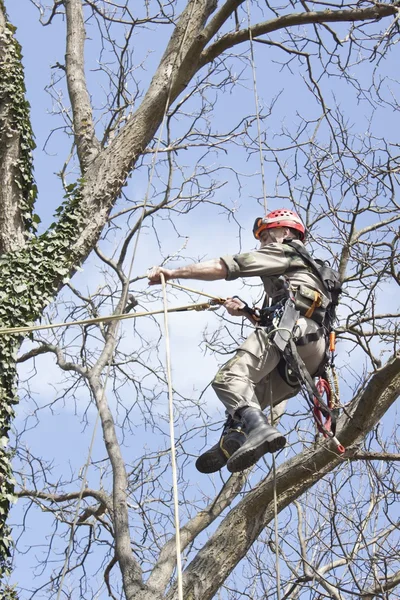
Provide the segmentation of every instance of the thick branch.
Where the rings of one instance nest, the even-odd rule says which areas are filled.
[[[66,71],[68,90],[72,109],[75,140],[81,168],[83,173],[98,154],[100,149],[100,144],[95,135],[91,103],[86,84],[84,65],[84,52],[85,32],[81,0],[65,0],[67,28]]]
[[[396,15],[397,11],[397,4],[374,4],[373,6],[363,9],[342,10],[334,11],[330,10],[288,14],[256,25],[251,28],[252,37],[255,38],[261,35],[282,29],[297,26],[302,26],[310,24],[321,24],[329,22],[353,22],[371,20],[378,20],[391,15]],[[230,48],[250,39],[250,34],[249,29],[243,29],[237,32],[226,34],[208,48],[204,50],[200,58],[199,65],[201,67],[209,63],[219,56],[223,52]]]
[[[66,361],[61,349],[57,346],[52,344],[46,343],[42,343],[39,347],[34,348],[21,356],[17,359],[16,363],[21,363],[48,352],[55,354],[57,361],[58,366],[65,371],[74,371],[85,377],[86,369],[75,363]]]
[[[397,571],[394,575],[390,576],[383,580],[380,580],[374,587],[364,591],[361,597],[364,600],[373,600],[377,597],[382,598],[382,594],[385,592],[389,592],[391,591],[400,584],[400,571]]]
[[[207,43],[216,35],[222,26],[226,21],[234,12],[239,6],[245,2],[245,0],[228,0],[219,10],[204,30],[203,34],[202,34]]]
[[[192,77],[198,67],[198,56],[204,45],[199,35],[208,17],[216,7],[215,0],[190,0],[181,16],[150,86],[139,108],[110,146],[105,149],[89,165],[85,173],[85,180],[80,189],[79,206],[80,216],[75,228],[76,234],[75,240],[70,246],[73,250],[73,265],[82,263],[94,246],[103,227],[107,220],[109,213],[138,158],[153,138],[162,121],[167,107]],[[63,233],[63,220],[52,234],[54,238]],[[68,220],[71,209],[68,205],[62,218]],[[78,119],[78,127],[84,115]],[[69,4],[79,0],[68,0]],[[71,261],[71,256],[66,260]]]
[[[96,401],[100,416],[105,443],[112,467],[113,479],[113,505],[111,513],[115,532],[115,545],[116,555],[121,571],[126,600],[133,600],[140,591],[144,589],[144,585],[140,566],[135,559],[131,547],[127,500],[127,491],[128,484],[125,466],[116,434],[114,421],[106,399],[104,390],[97,377],[92,373],[90,377],[90,385]]]

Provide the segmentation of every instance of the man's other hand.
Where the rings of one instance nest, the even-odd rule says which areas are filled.
[[[229,314],[232,316],[245,316],[246,313],[242,310],[245,308],[245,303],[238,298],[227,298],[224,304],[224,306]]]

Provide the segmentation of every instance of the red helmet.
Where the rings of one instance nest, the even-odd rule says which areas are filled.
[[[304,241],[306,230],[299,216],[293,211],[283,208],[270,212],[265,218],[260,217],[256,219],[253,228],[253,233],[256,239],[259,239],[262,231],[269,229],[280,227],[287,227],[295,230],[299,232],[301,241]]]

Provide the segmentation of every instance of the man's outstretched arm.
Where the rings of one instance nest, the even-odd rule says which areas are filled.
[[[228,272],[227,267],[223,260],[219,259],[211,259],[213,260],[196,263],[175,269],[168,269],[161,267],[153,267],[148,273],[149,285],[154,285],[161,284],[160,274],[163,273],[166,280],[177,279],[194,279],[206,281],[210,281],[226,279]],[[249,317],[248,313],[244,312],[242,309],[244,305],[242,301],[238,298],[228,298],[224,304],[224,306],[229,314],[233,316],[245,316],[255,323],[255,321]]]
[[[220,259],[211,259],[213,260],[188,265],[175,269],[168,269],[161,267],[153,267],[148,273],[149,285],[156,285],[161,283],[160,273],[164,273],[165,280],[178,279],[193,279],[207,281],[211,281],[223,279],[227,278],[228,270],[224,262]]]

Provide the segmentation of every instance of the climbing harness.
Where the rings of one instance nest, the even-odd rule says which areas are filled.
[[[336,422],[339,410],[339,393],[338,380],[334,366],[335,336],[332,328],[341,287],[338,273],[324,263],[315,261],[303,247],[285,239],[285,241],[317,275],[326,290],[327,296],[324,296],[319,292],[301,284],[294,294],[285,276],[280,277],[286,296],[274,305],[260,309],[252,307],[236,296],[243,304],[242,311],[247,314],[255,325],[265,328],[269,332],[269,336],[283,357],[278,365],[278,370],[283,379],[292,387],[301,386],[319,431],[326,438],[332,439],[339,453],[343,454],[346,450],[336,437]],[[329,341],[325,358],[318,371],[319,381],[315,383],[299,354],[297,348],[326,336]],[[321,326],[315,331],[301,336],[296,333],[297,323],[300,316],[311,318]]]
[[[275,310],[270,317],[270,324],[266,326],[274,343],[281,352],[282,358],[278,366],[278,370],[285,381],[293,387],[301,386],[305,393],[305,397],[311,409],[319,431],[327,438],[332,439],[339,453],[343,454],[345,449],[336,437],[336,421],[338,414],[339,393],[337,376],[334,365],[335,341],[335,335],[333,331],[329,331],[329,355],[327,350],[325,359],[320,366],[318,373],[319,379],[317,385],[314,381],[298,352],[298,347],[317,340],[326,335],[325,323],[331,327],[333,311],[329,314],[329,319],[326,319],[323,313],[319,315],[320,319],[325,324],[316,331],[300,337],[296,335],[297,323],[300,315],[310,318],[317,316],[315,310],[322,305],[322,300],[317,302],[318,292],[314,297],[310,307],[304,305],[298,301],[298,290],[294,296],[287,281],[285,286],[287,296],[282,305]],[[329,303],[324,309],[329,311]],[[325,393],[327,401],[322,398]]]

